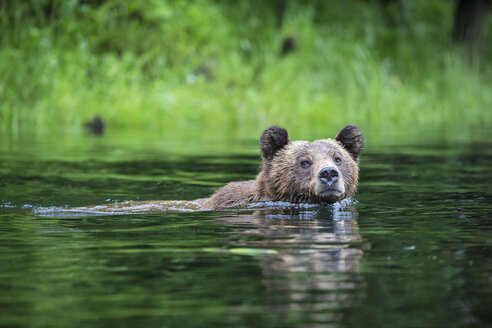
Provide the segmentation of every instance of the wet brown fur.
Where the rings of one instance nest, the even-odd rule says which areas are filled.
[[[323,139],[312,142],[304,141],[290,141],[286,130],[277,126],[271,126],[264,131],[260,139],[260,145],[263,160],[261,170],[256,179],[240,182],[232,182],[217,191],[209,198],[197,200],[199,204],[210,209],[218,209],[237,206],[260,201],[287,201],[297,203],[332,203],[354,195],[356,191],[358,182],[358,160],[364,144],[361,131],[357,127],[349,125],[340,131],[335,139]],[[325,187],[319,183],[318,172],[326,166],[337,167],[340,173],[339,184],[343,184],[343,192],[320,192],[319,189]],[[301,163],[308,160],[311,164],[309,168],[303,168]],[[341,158],[341,164],[335,164],[335,158]]]

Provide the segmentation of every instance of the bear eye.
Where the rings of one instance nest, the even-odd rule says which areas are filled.
[[[342,159],[339,157],[335,157],[334,160],[337,165],[343,164],[342,163]]]
[[[307,160],[303,160],[302,162],[301,160],[301,164],[302,168],[308,168],[310,167],[312,163],[311,162]]]

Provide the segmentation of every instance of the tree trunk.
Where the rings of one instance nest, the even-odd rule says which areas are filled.
[[[454,42],[464,45],[467,52],[470,56],[473,59],[477,58],[479,54],[483,37],[483,26],[486,20],[486,18],[491,2],[490,0],[457,0],[455,9],[454,22],[452,33],[452,38]]]

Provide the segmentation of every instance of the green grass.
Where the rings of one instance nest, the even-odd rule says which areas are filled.
[[[150,1],[146,2],[106,0],[99,5],[79,4],[75,1],[59,3],[50,15],[46,15],[46,0],[0,6],[0,96],[0,130],[6,133],[21,133],[27,130],[41,133],[55,129],[77,130],[95,114],[100,114],[111,129],[132,130],[168,130],[179,134],[188,129],[198,129],[211,134],[224,127],[246,137],[257,137],[258,126],[282,124],[299,136],[325,136],[349,123],[360,125],[375,143],[439,140],[479,140],[490,136],[492,96],[490,89],[492,78],[489,48],[485,48],[481,62],[471,65],[449,39],[452,20],[452,4],[436,0],[407,2],[404,12],[407,24],[386,24],[380,7],[368,1],[330,2],[289,2],[281,27],[275,12],[274,2],[248,1]],[[295,35],[299,50],[285,57],[279,55],[281,41],[287,35]],[[490,20],[486,31],[492,31]]]

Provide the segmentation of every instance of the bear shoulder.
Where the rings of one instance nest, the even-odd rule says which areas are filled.
[[[202,200],[203,206],[210,209],[216,209],[239,206],[254,202],[256,201],[256,180],[246,180],[248,181],[232,182],[218,190],[210,197]]]

